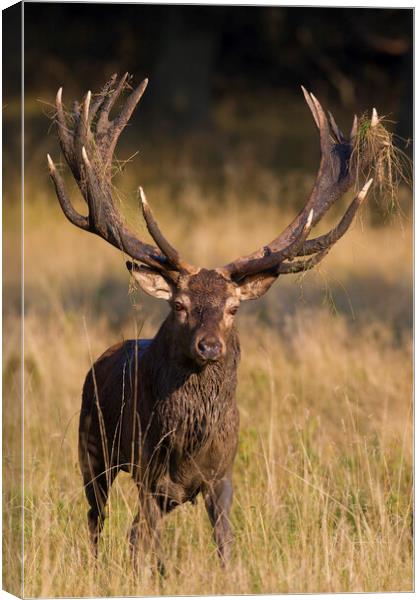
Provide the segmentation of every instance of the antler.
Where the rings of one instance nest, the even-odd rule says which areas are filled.
[[[110,111],[127,86],[128,73],[118,81],[115,74],[99,93],[92,98],[91,91],[87,93],[82,104],[74,103],[72,112],[66,115],[62,102],[62,87],[58,91],[56,99],[58,133],[62,151],[88,207],[88,216],[77,213],[68,197],[61,177],[49,155],[48,166],[63,213],[77,227],[96,234],[123,251],[132,258],[174,279],[181,273],[194,273],[198,270],[183,260],[162,233],[148,204],[141,187],[139,191],[143,213],[149,232],[158,247],[143,242],[126,226],[113,200],[112,171],[113,154],[118,140],[147,86],[147,78],[131,92],[117,116],[110,120]],[[333,245],[346,233],[371,185],[372,179],[367,182],[351,203],[338,225],[326,234],[308,240],[309,233],[334,203],[354,184],[358,172],[362,172],[375,155],[375,151],[363,154],[357,164],[351,159],[358,135],[358,120],[355,116],[349,139],[345,138],[330,112],[327,117],[316,97],[302,88],[320,135],[321,161],[315,184],[306,204],[292,222],[269,244],[247,256],[241,257],[222,268],[226,276],[236,281],[257,273],[270,272],[276,275],[307,270],[319,263]],[[369,127],[375,128],[380,121],[374,108]],[[312,256],[306,260],[292,261],[296,256]]]
[[[368,158],[361,157],[361,163],[357,167],[351,159],[355,145],[358,131],[358,121],[355,115],[349,139],[346,139],[336,123],[332,114],[327,117],[321,105],[313,94],[309,94],[302,86],[305,99],[311,111],[320,135],[321,161],[315,184],[306,204],[292,222],[269,244],[247,256],[241,257],[222,268],[237,282],[245,276],[265,271],[271,271],[276,274],[296,272],[309,269],[319,263],[329,250],[344,234],[351,224],[358,209],[368,192],[372,179],[367,182],[350,205],[338,225],[325,235],[309,240],[307,238],[311,230],[321,219],[328,210],[355,182],[358,169],[363,168]],[[373,109],[370,125],[373,129],[379,122],[377,112]],[[306,261],[290,262],[295,256],[317,255]]]
[[[111,170],[114,150],[120,136],[142,96],[148,84],[147,78],[128,96],[119,113],[114,119],[110,119],[110,112],[123,91],[127,87],[128,72],[117,83],[117,75],[113,75],[101,92],[92,98],[90,90],[86,95],[82,104],[74,103],[73,111],[67,115],[64,110],[62,102],[62,87],[57,91],[56,102],[58,135],[62,151],[88,207],[88,216],[81,215],[74,208],[66,192],[63,180],[50,156],[47,156],[50,175],[55,186],[57,196],[65,216],[76,226],[99,236],[134,259],[174,277],[178,272],[190,272],[195,269],[182,260],[160,231],[146,200],[142,198],[143,213],[149,230],[158,247],[142,242],[125,224],[114,202]]]

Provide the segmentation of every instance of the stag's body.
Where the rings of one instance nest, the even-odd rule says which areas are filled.
[[[90,532],[95,545],[104,521],[104,510],[110,487],[120,469],[131,473],[138,487],[144,523],[139,523],[140,513],[135,519],[130,536],[133,546],[137,545],[139,533],[143,532],[143,546],[158,541],[157,531],[159,519],[182,503],[195,501],[197,494],[202,493],[213,528],[221,560],[227,560],[232,539],[228,518],[232,497],[232,468],[237,446],[239,417],[235,396],[240,348],[236,328],[232,328],[226,342],[226,354],[208,364],[199,365],[181,351],[173,316],[170,312],[153,340],[129,340],[109,348],[96,362],[88,373],[83,390],[79,432],[79,457],[88,501],[91,507],[88,516]],[[214,286],[214,276],[209,278],[204,270],[195,277]],[[206,299],[213,290],[204,286],[201,292]]]
[[[305,271],[319,263],[333,245],[348,229],[372,182],[368,181],[349,206],[338,225],[324,235],[307,240],[312,228],[328,210],[356,182],[361,170],[370,169],[380,147],[371,142],[365,156],[363,146],[357,145],[358,136],[366,136],[367,127],[359,128],[356,116],[349,138],[345,138],[331,114],[327,116],[316,98],[304,90],[304,95],[320,134],[321,160],[316,182],[307,202],[295,219],[269,244],[220,268],[200,269],[184,261],[163,235],[140,188],[143,213],[155,246],[144,243],[127,227],[116,208],[111,165],[116,143],[147,86],[147,79],[133,90],[116,117],[110,120],[110,112],[127,85],[127,73],[119,82],[115,75],[95,97],[89,91],[82,104],[76,103],[70,117],[64,113],[61,88],[56,96],[57,124],[62,151],[89,209],[86,217],[76,211],[68,198],[63,181],[52,160],[48,155],[49,169],[62,209],[69,220],[78,227],[98,235],[136,261],[126,263],[132,276],[148,294],[169,301],[171,312],[153,340],[131,340],[110,348],[95,363],[85,380],[80,426],[79,455],[89,507],[88,522],[95,553],[104,518],[104,509],[112,482],[120,469],[131,473],[139,489],[139,512],[134,521],[130,538],[135,550],[140,538],[146,547],[154,547],[159,561],[159,519],[179,504],[194,500],[199,492],[203,494],[222,562],[227,560],[232,539],[228,518],[232,499],[232,468],[237,445],[239,417],[235,401],[236,376],[240,352],[234,317],[240,302],[263,296],[280,275]],[[374,108],[370,125],[372,129],[378,125],[379,119]],[[352,158],[357,147],[357,162]]]

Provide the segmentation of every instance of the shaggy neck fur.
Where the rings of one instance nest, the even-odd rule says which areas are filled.
[[[151,396],[154,400],[153,410],[160,420],[161,432],[168,434],[172,444],[177,440],[183,447],[188,446],[190,450],[198,444],[200,446],[207,441],[209,436],[218,434],[226,413],[233,406],[237,379],[237,369],[240,357],[240,347],[237,332],[233,327],[226,345],[226,355],[219,360],[200,367],[179,352],[169,315],[148,349],[146,360]]]

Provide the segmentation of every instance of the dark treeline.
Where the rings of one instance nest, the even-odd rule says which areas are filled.
[[[307,8],[216,6],[184,6],[117,4],[27,3],[25,7],[25,81],[27,93],[37,95],[50,93],[51,87],[65,82],[67,88],[74,92],[101,83],[111,72],[125,69],[139,77],[150,75],[156,91],[154,105],[157,113],[176,118],[182,126],[194,125],[207,114],[209,104],[215,97],[220,98],[233,93],[249,93],[254,89],[298,90],[297,84],[303,83],[323,94],[328,94],[331,101],[350,110],[365,97],[368,105],[371,93],[386,95],[386,109],[397,107],[404,115],[403,129],[409,138],[412,86],[412,10],[399,9]]]

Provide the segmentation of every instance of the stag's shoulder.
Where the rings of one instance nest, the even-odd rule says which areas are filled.
[[[125,396],[127,401],[132,391],[132,385],[135,380],[133,376],[134,370],[142,364],[142,358],[151,340],[136,340],[132,339],[117,343],[110,347],[93,363],[86,376],[82,392],[82,415],[90,412],[95,403],[95,398],[99,399],[100,405],[107,415],[114,412],[119,415],[121,399]]]
[[[94,366],[104,364],[108,364],[113,361],[118,360],[127,360],[131,361],[136,359],[136,352],[138,359],[142,357],[152,341],[151,339],[130,339],[114,344],[101,354],[94,364]]]
[[[108,379],[114,379],[119,371],[122,373],[127,371],[127,367],[131,368],[139,363],[150,344],[152,340],[144,339],[131,339],[116,343],[103,352],[90,368],[85,379],[84,391],[96,384],[103,385]]]

